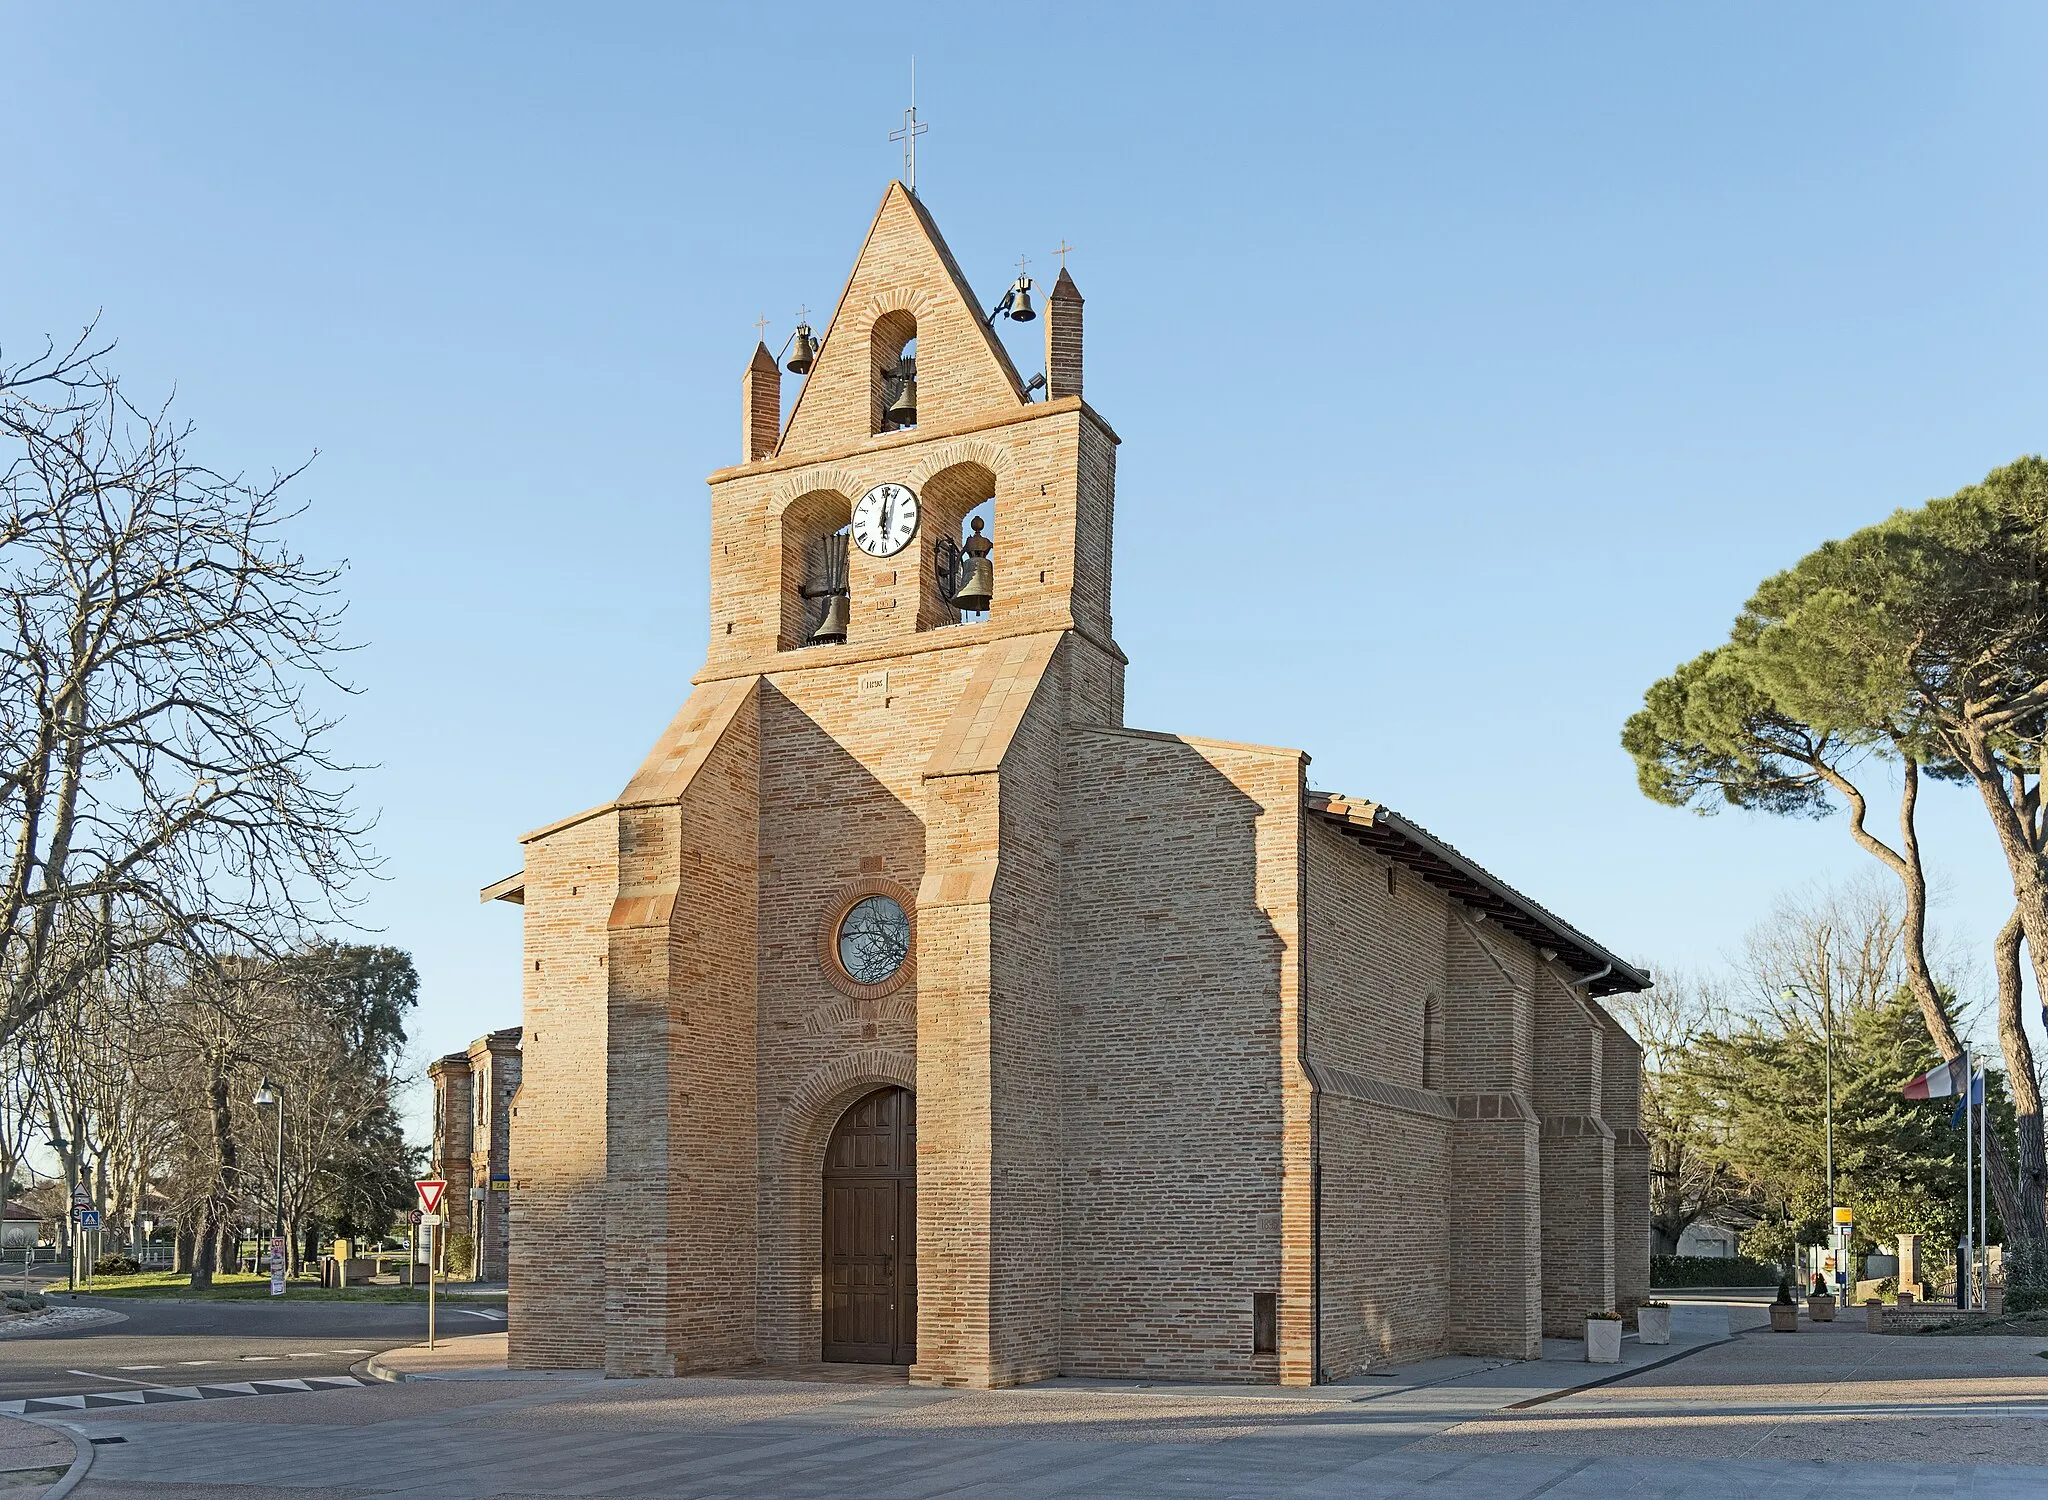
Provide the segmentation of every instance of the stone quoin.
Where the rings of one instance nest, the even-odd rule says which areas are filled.
[[[898,182],[888,188],[786,423],[776,359],[759,346],[741,377],[742,463],[710,475],[710,650],[680,711],[617,797],[524,836],[524,867],[483,894],[524,905],[524,1023],[510,1243],[510,1361],[631,1376],[833,1358],[904,1364],[917,1384],[994,1387],[1060,1374],[1307,1384],[1379,1363],[1451,1352],[1536,1357],[1544,1333],[1578,1338],[1588,1308],[1631,1307],[1647,1294],[1648,1150],[1639,1125],[1640,1050],[1598,1003],[1648,978],[1389,808],[1308,788],[1302,751],[1146,732],[1123,724],[1124,657],[1111,632],[1112,523],[1118,438],[1083,393],[1082,296],[1064,267],[1042,302],[1047,368],[1042,394],[1019,377],[921,201]],[[977,518],[993,546],[990,608],[954,608]]]

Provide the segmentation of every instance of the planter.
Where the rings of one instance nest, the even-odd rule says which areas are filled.
[[[1623,1324],[1620,1319],[1587,1319],[1585,1323],[1586,1357],[1589,1363],[1620,1363]]]
[[[1644,1305],[1638,1307],[1636,1314],[1638,1325],[1639,1342],[1645,1345],[1665,1345],[1671,1342],[1671,1310],[1669,1306],[1656,1307]]]
[[[1831,1296],[1809,1296],[1807,1304],[1809,1319],[1815,1322],[1830,1322],[1834,1320],[1836,1312],[1836,1304]]]
[[[1797,1332],[1798,1325],[1796,1305],[1787,1303],[1773,1303],[1770,1308],[1770,1325],[1773,1332]]]

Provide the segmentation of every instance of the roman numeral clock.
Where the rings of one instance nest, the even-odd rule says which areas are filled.
[[[878,558],[894,556],[908,546],[918,531],[920,516],[919,500],[915,492],[902,483],[886,482],[867,491],[852,508],[850,532],[855,542],[865,554]]]

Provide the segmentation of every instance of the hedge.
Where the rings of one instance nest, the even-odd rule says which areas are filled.
[[[1718,1257],[1675,1255],[1652,1255],[1649,1280],[1652,1287],[1776,1287],[1783,1274],[1776,1265],[1746,1256]]]

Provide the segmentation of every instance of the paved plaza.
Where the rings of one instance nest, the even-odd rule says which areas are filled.
[[[562,1496],[1002,1496],[1227,1497],[1271,1495],[1576,1500],[1897,1495],[2048,1499],[2048,1338],[1876,1336],[1849,1320],[1778,1336],[1755,1327],[1760,1309],[1682,1306],[1671,1351],[1627,1348],[1637,1368],[1606,1384],[1573,1390],[1610,1372],[1562,1358],[1508,1365],[1449,1359],[1306,1393],[1057,1381],[1026,1390],[936,1391],[845,1369],[633,1382],[458,1372],[502,1337],[426,1357],[386,1356],[384,1368],[410,1371],[406,1382],[282,1397],[126,1406],[62,1418],[62,1430],[91,1439],[91,1468],[73,1493],[82,1499],[367,1500],[404,1496],[520,1500]]]

